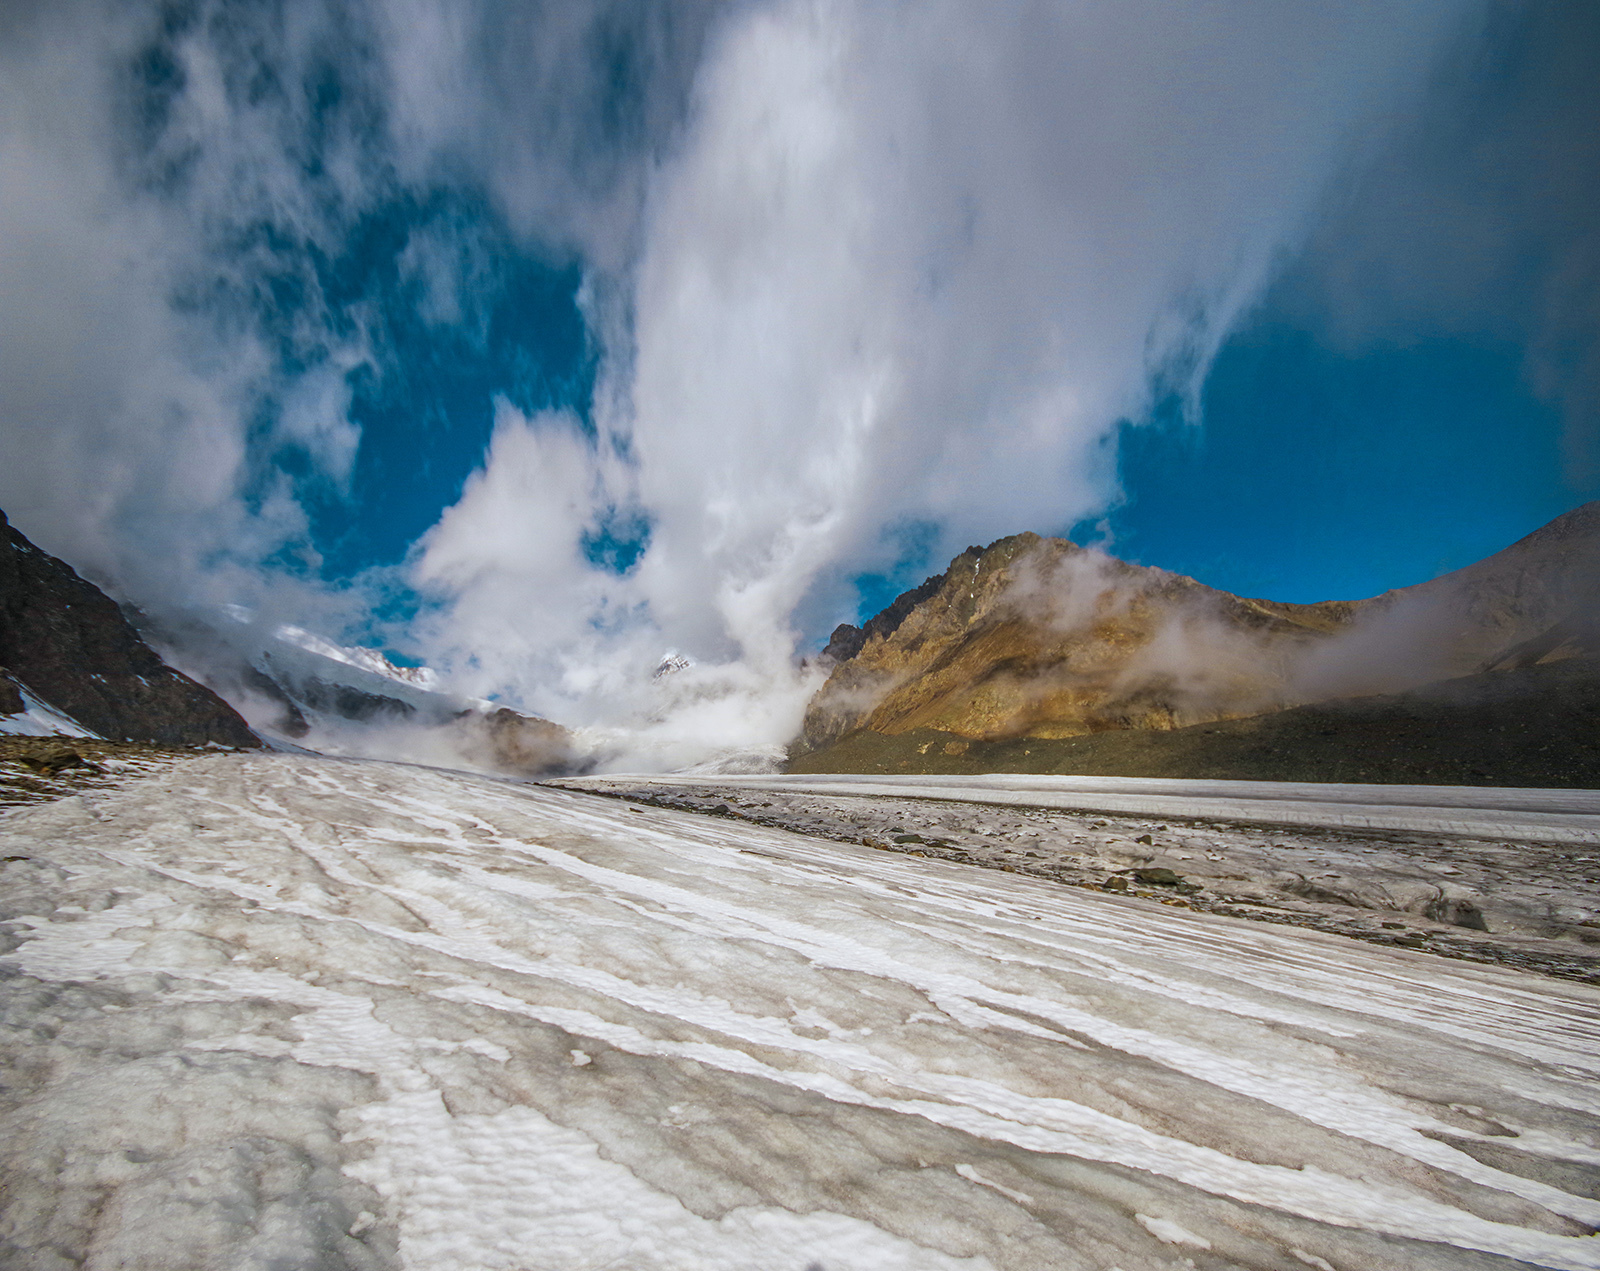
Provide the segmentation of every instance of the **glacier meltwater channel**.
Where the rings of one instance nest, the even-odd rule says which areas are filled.
[[[13,1268],[413,1268],[431,1271],[1047,1268],[1600,1268],[1600,993],[1580,985],[1088,893],[1065,886],[574,793],[390,764],[226,754],[111,790],[11,812],[2,821],[6,1085],[0,1134],[0,1263]]]

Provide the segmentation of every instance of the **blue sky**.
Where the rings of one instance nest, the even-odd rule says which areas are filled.
[[[1594,175],[1600,160],[1595,70],[1600,69],[1600,9],[1555,4],[1532,12],[1502,8],[1482,41],[1457,52],[1436,76],[1431,95],[1366,175],[1352,179],[1342,201],[1221,351],[1207,378],[1198,425],[1123,429],[1119,464],[1127,500],[1109,518],[1118,550],[1237,592],[1301,601],[1369,596],[1471,563],[1600,493],[1595,457],[1594,308],[1557,336],[1549,326],[1564,289],[1594,288]]]
[[[1121,496],[1107,512],[1074,524],[1018,526],[1106,544],[1115,555],[1189,575],[1234,593],[1301,602],[1369,596],[1471,564],[1600,493],[1594,371],[1600,328],[1592,301],[1558,336],[1551,328],[1552,293],[1600,285],[1594,245],[1600,151],[1600,8],[1559,3],[1534,10],[1500,7],[1481,37],[1451,51],[1411,116],[1397,122],[1385,153],[1340,181],[1315,233],[1279,264],[1275,281],[1219,347],[1194,406],[1170,399],[1123,420],[1113,440]],[[863,617],[930,565],[925,534],[898,569],[861,579]]]
[[[1600,481],[1584,480],[1564,453],[1562,411],[1530,385],[1524,350],[1513,341],[1421,328],[1406,339],[1382,338],[1351,349],[1317,331],[1299,303],[1270,296],[1220,348],[1201,391],[1198,414],[1171,400],[1120,426],[1113,441],[1122,497],[1109,512],[1074,525],[1020,524],[1014,527],[1104,542],[1115,555],[1191,575],[1235,593],[1298,601],[1355,598],[1418,582],[1482,558],[1589,498],[1600,497]],[[314,545],[324,577],[344,578],[402,561],[483,463],[498,396],[529,413],[561,405],[589,418],[597,358],[579,302],[581,270],[517,253],[484,211],[398,206],[383,209],[353,232],[346,257],[317,263],[343,305],[370,304],[380,313],[388,353],[383,374],[364,364],[347,378],[360,440],[348,486],[332,491],[292,449],[267,456],[270,469],[304,475]],[[486,252],[482,281],[470,314],[442,328],[421,319],[394,260],[417,225],[450,213],[465,221]],[[859,575],[858,620],[872,615],[916,572],[942,566],[931,555],[936,536],[913,527],[892,572]],[[625,571],[648,540],[648,521],[603,526],[592,538],[592,559]],[[293,324],[291,302],[272,306],[264,320]]]
[[[966,545],[1025,530],[1073,535],[1238,593],[1302,601],[1370,595],[1471,563],[1600,492],[1600,229],[1600,9],[1579,0],[1485,6],[1473,0],[1354,3],[1298,17],[1269,0],[1067,6],[1001,4],[986,21],[941,8],[904,25],[873,4],[590,1],[522,9],[418,0],[406,21],[362,0],[109,6],[76,0],[11,14],[0,74],[15,172],[0,231],[29,250],[0,258],[0,496],[16,524],[82,568],[150,607],[239,600],[323,631],[461,669],[476,690],[539,703],[646,673],[666,647],[746,668],[818,647],[836,621],[866,617]]]
[[[1263,315],[1225,345],[1206,383],[1200,422],[1124,428],[1119,463],[1126,501],[1109,516],[1113,553],[1190,575],[1234,593],[1300,602],[1361,597],[1416,583],[1489,555],[1597,493],[1566,477],[1560,412],[1528,390],[1517,348],[1441,337],[1349,355],[1319,345],[1313,334]]]

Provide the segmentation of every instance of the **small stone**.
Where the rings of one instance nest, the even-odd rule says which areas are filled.
[[[1135,878],[1140,882],[1151,885],[1174,886],[1184,883],[1184,877],[1165,867],[1149,867],[1134,871]]]

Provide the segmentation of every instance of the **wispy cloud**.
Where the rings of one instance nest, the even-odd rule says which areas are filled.
[[[1377,154],[1320,224],[1293,282],[1302,314],[1324,337],[1348,347],[1414,341],[1420,334],[1485,339],[1520,349],[1531,385],[1564,414],[1568,476],[1574,489],[1592,488],[1600,478],[1600,222],[1593,210],[1600,205],[1600,8],[1580,0],[1550,0],[1546,3],[1496,6],[1487,38],[1458,40],[1437,71],[1430,95],[1391,132],[1389,146]]]

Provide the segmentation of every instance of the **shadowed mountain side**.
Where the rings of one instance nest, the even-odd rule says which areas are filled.
[[[242,717],[213,692],[166,664],[143,640],[113,601],[62,562],[36,547],[0,514],[0,713],[16,716],[25,710],[24,690],[41,703],[104,739],[141,741],[166,746],[190,746],[211,743],[247,748],[261,745]]]
[[[150,614],[128,611],[148,639],[239,709],[262,736],[336,754],[357,754],[453,767],[465,766],[520,778],[580,774],[593,764],[580,750],[569,730],[553,722],[433,688],[432,674],[396,666],[376,650],[334,645],[298,628],[257,623],[221,612]]]
[[[894,736],[859,730],[824,750],[799,756],[787,766],[791,773],[976,774],[986,772],[1052,773],[1073,775],[1584,788],[1600,788],[1600,660],[1573,658],[1542,665],[1455,678],[1398,694],[1337,700],[1241,719],[1211,722],[1167,731],[1121,730],[1063,739],[969,740],[944,731],[920,730]]]
[[[829,678],[810,703],[791,756],[797,761],[863,730],[891,737],[934,732],[970,741],[1055,740],[1119,730],[1168,730],[1213,721],[1245,718],[1310,702],[1403,691],[1493,666],[1527,666],[1552,655],[1582,653],[1591,643],[1600,602],[1600,502],[1576,509],[1489,558],[1425,583],[1366,600],[1295,604],[1237,597],[1160,569],[1133,565],[1063,540],[1022,534],[961,553],[945,574],[931,578],[862,626],[838,628],[823,656],[834,664]]]

